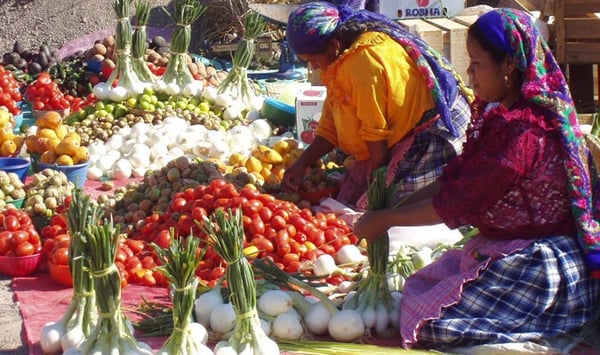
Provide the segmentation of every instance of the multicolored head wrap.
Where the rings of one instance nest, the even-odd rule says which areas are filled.
[[[564,163],[570,182],[570,195],[572,212],[576,220],[580,243],[585,251],[588,263],[594,278],[600,278],[600,225],[595,218],[599,205],[597,200],[598,178],[589,150],[579,126],[573,101],[563,74],[547,44],[540,35],[529,14],[518,10],[501,8],[503,9],[494,9],[480,17],[475,23],[488,40],[506,44],[511,47],[504,51],[514,59],[518,69],[525,74],[521,92],[525,99],[544,108],[550,117],[552,122],[562,136],[562,141],[567,153]],[[496,38],[502,33],[501,39]]]
[[[371,30],[384,33],[396,40],[407,52],[425,78],[428,86],[431,91],[437,110],[446,127],[455,137],[459,136],[458,130],[453,124],[451,117],[451,107],[459,93],[470,98],[470,92],[465,86],[463,81],[449,62],[419,37],[409,32],[396,22],[383,15],[366,10],[358,9],[348,5],[348,0],[339,0],[339,5],[328,2],[311,2],[303,4],[290,14],[286,30],[287,41],[291,48],[298,54],[314,54],[322,51],[341,25],[348,21],[368,22],[376,24]],[[349,5],[357,4],[357,0],[352,0]]]

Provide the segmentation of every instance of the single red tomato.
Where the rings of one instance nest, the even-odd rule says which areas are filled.
[[[167,248],[171,244],[172,238],[170,231],[167,229],[163,229],[159,231],[158,235],[154,238],[153,242],[163,249]]]
[[[51,262],[58,265],[68,265],[69,263],[69,255],[68,248],[66,247],[58,247],[53,250],[50,256],[50,262]]]
[[[29,235],[26,231],[18,230],[13,232],[12,241],[12,245],[15,247],[24,242],[27,242],[29,239]]]
[[[4,218],[3,226],[5,231],[15,231],[19,229],[20,225],[17,217],[13,215],[9,215]]]
[[[18,256],[25,256],[32,255],[35,251],[33,244],[27,241],[24,241],[16,246],[14,250],[15,254]]]

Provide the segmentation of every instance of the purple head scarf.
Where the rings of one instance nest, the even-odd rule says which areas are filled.
[[[576,221],[579,241],[585,252],[587,261],[593,277],[600,278],[600,225],[596,218],[599,206],[597,199],[598,180],[588,147],[579,126],[574,105],[564,76],[547,44],[539,34],[531,18],[527,13],[513,9],[494,9],[480,17],[475,23],[481,30],[483,35],[515,60],[518,69],[525,74],[521,92],[525,99],[544,108],[550,117],[553,124],[561,134],[563,144],[567,153],[564,163],[570,182],[570,192],[571,208]]]
[[[456,137],[459,135],[457,127],[453,124],[451,116],[451,107],[459,93],[470,99],[470,92],[466,88],[463,81],[449,62],[419,37],[409,32],[396,22],[383,15],[362,9],[365,2],[358,0],[338,0],[339,5],[329,2],[319,1],[302,4],[289,15],[286,31],[286,35],[289,46],[298,54],[312,54],[322,52],[339,27],[347,21],[371,22],[375,24],[371,30],[387,34],[402,46],[423,75],[432,94],[437,111],[448,130]]]

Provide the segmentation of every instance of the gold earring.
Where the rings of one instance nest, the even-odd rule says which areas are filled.
[[[507,74],[505,74],[504,77],[504,81],[505,85],[507,88],[511,88],[512,84],[512,81],[509,75]]]

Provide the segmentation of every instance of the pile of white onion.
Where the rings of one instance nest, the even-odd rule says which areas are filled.
[[[234,126],[229,131],[210,130],[202,125],[190,125],[184,119],[174,116],[167,117],[159,124],[153,125],[140,122],[130,127],[124,127],[105,142],[94,142],[89,145],[90,161],[87,177],[91,180],[99,180],[103,178],[116,179],[125,179],[134,177],[143,177],[147,170],[158,170],[165,166],[170,161],[183,156],[190,158],[213,159],[220,159],[226,162],[231,154],[236,153],[247,155],[260,143],[267,141],[272,135],[272,129],[270,123],[263,119],[256,119],[247,126],[241,125]]]

